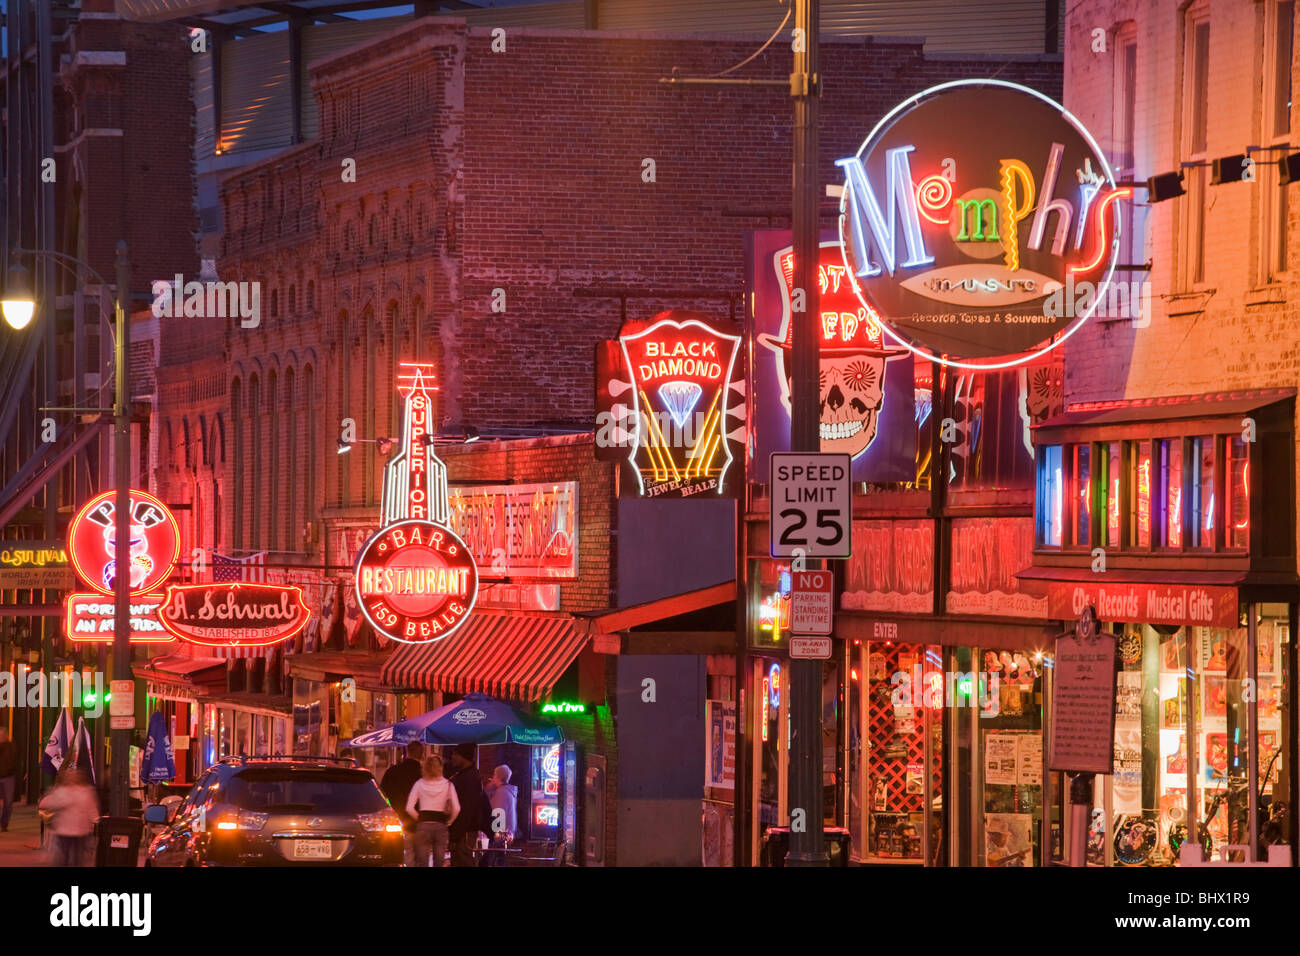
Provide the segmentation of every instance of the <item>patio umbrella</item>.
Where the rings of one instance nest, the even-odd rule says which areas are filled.
[[[156,711],[151,715],[141,767],[141,777],[144,782],[152,784],[173,780],[176,775],[172,740],[166,729],[166,720],[161,712]]]
[[[473,692],[460,700],[421,715],[360,736],[348,742],[349,747],[375,747],[400,746],[415,741],[433,745],[454,745],[464,743],[492,745],[510,742],[532,746],[553,745],[564,741],[562,729],[547,721],[524,713],[508,703]]]

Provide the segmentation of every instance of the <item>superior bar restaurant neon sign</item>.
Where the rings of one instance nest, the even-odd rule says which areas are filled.
[[[357,559],[354,584],[360,609],[377,632],[391,639],[409,643],[425,643],[451,636],[464,622],[476,602],[479,576],[471,551],[450,527],[446,467],[435,455],[432,438],[433,408],[432,366],[418,363],[404,363],[398,386],[405,398],[400,450],[385,467],[381,512],[386,523],[364,544]]]

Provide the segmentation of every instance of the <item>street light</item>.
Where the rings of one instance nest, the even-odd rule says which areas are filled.
[[[129,320],[130,268],[126,242],[119,240],[116,247],[116,281],[114,361],[115,366],[114,433],[114,480],[115,568],[130,569],[130,388],[129,383],[130,325]],[[116,573],[114,579],[114,631],[112,672],[115,679],[130,679],[130,574]],[[113,761],[110,792],[110,817],[126,817],[129,805],[129,751],[133,727],[110,727]],[[10,268],[4,298],[0,305],[9,324],[16,329],[22,329],[30,322],[36,306],[24,267],[16,265]],[[92,266],[77,258],[57,251],[13,248],[13,255],[46,256],[67,267],[70,262],[92,274],[102,286],[108,285]],[[99,412],[107,409],[56,409],[61,411]]]
[[[14,263],[9,270],[3,297],[0,304],[6,322],[16,331],[21,331],[29,324],[34,314],[35,302],[28,271],[18,263]]]

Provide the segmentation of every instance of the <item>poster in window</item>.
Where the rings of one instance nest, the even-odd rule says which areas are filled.
[[[1257,633],[1257,673],[1262,676],[1275,674],[1275,652],[1277,644],[1274,631],[1267,627],[1260,627]]]
[[[986,865],[990,866],[1023,867],[1035,865],[1033,850],[1033,816],[1029,814],[1003,813],[985,813],[984,818]]]
[[[1258,681],[1258,716],[1260,720],[1275,721],[1278,717],[1278,683],[1273,677],[1261,677]]]
[[[1140,671],[1122,671],[1117,674],[1116,721],[1135,721],[1141,719],[1141,693],[1142,675]]]
[[[1202,670],[1212,672],[1225,672],[1227,664],[1226,651],[1227,643],[1222,631],[1209,628],[1199,628],[1200,636],[1200,659]]]
[[[1204,779],[1208,783],[1217,783],[1221,786],[1225,786],[1229,759],[1227,733],[1207,733],[1205,737]]]
[[[735,701],[708,700],[706,704],[707,712],[706,726],[708,735],[706,751],[708,757],[706,771],[706,787],[734,791],[735,782]]]
[[[1017,735],[989,733],[985,737],[985,784],[989,786],[1014,786],[1017,782]]]
[[[1187,757],[1186,738],[1185,734],[1179,734],[1177,750],[1172,754],[1165,755],[1165,767],[1166,773],[1174,775],[1185,775],[1187,771]]]
[[[1226,717],[1227,701],[1227,694],[1226,677],[1222,675],[1205,674],[1203,678],[1202,698],[1203,720],[1218,720]]]
[[[1042,781],[1042,737],[1036,732],[1019,735],[1017,739],[1016,755],[1018,783],[1022,786],[1040,786]]]

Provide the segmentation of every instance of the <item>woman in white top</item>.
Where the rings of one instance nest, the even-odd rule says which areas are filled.
[[[443,775],[442,757],[431,755],[423,759],[422,778],[413,785],[406,803],[407,814],[416,819],[414,866],[430,866],[429,859],[432,853],[434,866],[444,866],[449,839],[448,826],[460,813],[460,805],[455,789]]]

